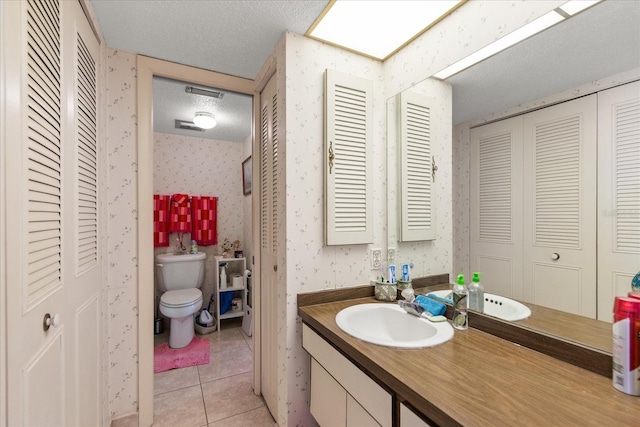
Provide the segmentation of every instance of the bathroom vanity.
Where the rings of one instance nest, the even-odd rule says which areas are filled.
[[[309,295],[299,299],[298,312],[303,322],[303,346],[311,356],[311,412],[320,424],[330,426],[345,425],[415,426],[438,425],[448,426],[581,425],[636,425],[640,419],[640,399],[614,390],[609,377],[579,367],[476,329],[471,325],[467,331],[456,331],[452,340],[434,347],[418,349],[397,349],[370,344],[352,337],[341,330],[335,322],[335,316],[342,309],[357,304],[376,302],[373,297],[355,298],[346,291],[340,296],[321,297]],[[368,420],[365,424],[356,420]]]

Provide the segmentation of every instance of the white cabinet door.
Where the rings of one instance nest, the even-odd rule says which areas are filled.
[[[612,321],[613,297],[626,295],[629,290],[632,278],[640,269],[640,81],[625,85],[598,93],[598,262],[598,320]]]
[[[432,120],[432,112],[435,104],[434,99],[408,91],[405,91],[398,95],[398,148],[399,164],[398,179],[399,183],[398,194],[399,242],[436,240],[436,219],[433,192],[433,181],[432,132],[435,125]]]
[[[373,197],[372,174],[373,85],[372,81],[352,76],[327,69],[325,75],[325,141],[324,164],[325,244],[330,245],[364,244],[373,242]]]
[[[347,394],[345,390],[315,359],[311,358],[311,384],[310,411],[320,426],[331,427],[346,427],[347,413]]]
[[[524,301],[593,318],[596,317],[596,171],[596,95],[591,95],[526,114],[524,118],[524,276]]]
[[[346,409],[347,420],[346,423],[347,427],[376,427],[381,426],[351,395],[347,394]]]
[[[400,406],[400,427],[428,427],[431,425],[424,421],[410,409],[406,405],[402,404]]]
[[[470,176],[471,218],[470,266],[472,271],[482,271],[482,281],[487,292],[522,300],[522,169],[522,116],[509,119],[472,129],[470,134],[471,150]]]

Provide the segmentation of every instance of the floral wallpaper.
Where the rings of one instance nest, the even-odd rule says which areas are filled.
[[[282,317],[285,321],[283,339],[279,346],[280,378],[284,378],[286,390],[280,391],[279,425],[315,425],[309,411],[309,359],[301,344],[301,323],[297,317],[297,293],[367,284],[376,274],[369,269],[369,245],[323,246],[323,174],[324,146],[323,130],[324,100],[324,70],[328,68],[371,80],[373,84],[373,168],[369,178],[373,180],[374,238],[373,247],[386,247],[386,182],[385,105],[383,95],[383,76],[381,63],[289,32],[286,36],[286,74],[283,89],[279,78],[279,93],[286,93],[286,140],[285,144],[286,180],[286,221],[284,229],[286,244],[279,244],[278,255],[285,257],[278,262],[286,264],[286,290],[282,307]]]
[[[110,417],[113,418],[137,412],[137,390],[138,386],[137,369],[137,212],[137,180],[136,85],[136,55],[107,48],[106,82],[107,124],[106,131],[108,224],[107,245],[108,268],[105,295],[107,306],[107,334],[108,396]]]
[[[565,1],[527,2],[512,0],[507,2],[481,1],[468,2],[461,8],[383,63],[316,42],[300,35],[287,33],[269,57],[258,76],[266,75],[275,63],[284,139],[282,147],[282,189],[285,199],[280,211],[281,230],[279,238],[278,280],[279,334],[279,426],[315,425],[308,408],[309,385],[308,356],[301,346],[301,329],[296,306],[296,293],[365,284],[377,274],[369,269],[368,252],[372,247],[387,248],[387,199],[386,100],[400,91],[413,86],[440,69],[502,35],[557,6]],[[137,412],[137,299],[136,128],[136,56],[107,48],[107,104],[108,268],[105,294],[108,324],[108,396],[111,419]],[[374,212],[374,245],[323,246],[322,178],[323,116],[323,72],[327,67],[374,81]],[[441,159],[437,179],[443,185],[437,189],[439,219],[450,217],[440,224],[439,234],[464,224],[465,218],[452,215],[452,182],[464,183],[465,164],[457,165],[451,156],[464,157],[464,148],[449,148],[451,139],[462,140],[464,136],[457,131],[449,132],[437,155]],[[459,269],[463,263],[453,262],[453,253],[464,250],[464,236],[457,234],[437,248],[400,247],[400,255],[413,258],[425,275],[443,268]],[[190,169],[175,169],[173,184],[187,180]],[[241,149],[238,161],[244,160],[248,152]],[[237,196],[245,207],[249,196]],[[456,193],[456,199],[464,200],[464,192]]]
[[[221,141],[155,132],[154,137],[154,145],[153,194],[166,194],[184,193],[192,195],[218,196],[218,246],[200,246],[198,251],[207,253],[207,260],[205,266],[205,280],[202,288],[204,305],[206,306],[213,291],[213,283],[215,271],[213,256],[221,254],[220,244],[226,236],[231,241],[240,240],[242,250],[249,245],[245,238],[244,223],[244,198],[242,188],[241,164],[244,159],[244,143]],[[165,253],[173,251],[178,233],[171,233],[170,247],[154,248],[154,254]],[[188,248],[191,240],[189,233],[183,236],[183,244]]]

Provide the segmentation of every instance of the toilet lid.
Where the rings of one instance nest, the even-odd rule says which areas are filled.
[[[190,305],[202,299],[202,294],[200,290],[196,288],[189,288],[191,289],[186,289],[170,291],[165,292],[161,297],[161,304],[167,307],[172,307],[176,308]]]

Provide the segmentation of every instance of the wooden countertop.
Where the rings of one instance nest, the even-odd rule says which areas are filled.
[[[436,347],[421,349],[393,349],[363,342],[343,332],[335,323],[335,315],[342,309],[355,304],[378,302],[374,298],[368,297],[299,307],[298,311],[303,321],[384,387],[397,394],[401,401],[405,401],[439,425],[490,426],[552,426],[595,425],[640,426],[640,397],[629,396],[614,389],[610,379],[472,328],[465,331],[455,330],[453,339]]]

